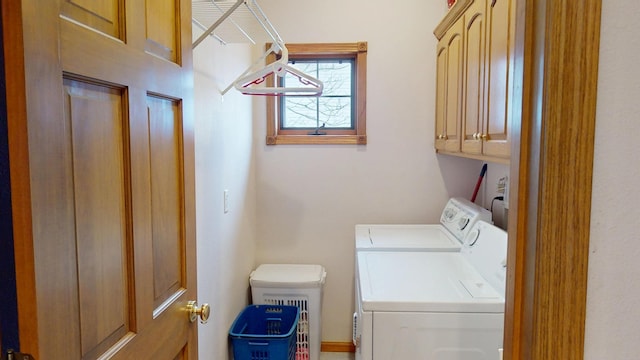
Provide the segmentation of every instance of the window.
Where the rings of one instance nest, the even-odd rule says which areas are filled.
[[[287,44],[290,65],[324,82],[323,94],[319,96],[271,96],[267,98],[267,137],[266,141],[268,145],[285,144],[366,144],[366,64],[367,42],[356,43],[298,44]],[[292,75],[277,79],[279,86],[297,86],[299,79]],[[275,61],[277,56],[272,54],[267,57],[268,64]],[[274,82],[273,78],[267,81]],[[268,49],[272,44],[267,44]]]

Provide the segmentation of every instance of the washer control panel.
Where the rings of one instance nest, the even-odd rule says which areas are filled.
[[[491,222],[491,213],[487,210],[476,204],[462,198],[450,198],[441,215],[440,223],[450,232],[451,232],[458,241],[462,242],[468,232],[475,222],[482,220],[487,222]]]

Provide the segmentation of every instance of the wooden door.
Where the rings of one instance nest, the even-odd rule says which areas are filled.
[[[487,155],[508,158],[510,154],[509,123],[509,105],[511,101],[511,87],[509,74],[512,73],[514,39],[515,29],[514,25],[515,9],[512,5],[512,0],[490,0],[488,6],[488,25],[487,29],[488,35],[487,58],[488,67],[487,82],[487,111],[486,120],[483,132],[486,136],[483,146],[483,153]]]
[[[10,153],[21,351],[33,354],[37,360],[78,359],[197,359],[197,327],[189,321],[185,309],[187,300],[196,300],[194,170],[190,2],[178,0],[131,1],[127,0],[2,0],[2,10],[6,63]]]
[[[485,72],[486,16],[486,1],[475,1],[465,12],[464,52],[465,56],[464,67],[464,87],[462,139],[461,150],[466,153],[481,154],[482,150],[482,127],[484,122],[485,96]]]

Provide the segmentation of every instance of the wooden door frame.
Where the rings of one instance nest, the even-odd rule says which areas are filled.
[[[27,136],[27,113],[26,92],[24,60],[24,49],[22,37],[22,9],[20,1],[2,1],[3,50],[5,59],[5,76],[7,115],[7,122],[9,153],[9,165],[12,199],[12,212],[16,282],[16,290],[18,303],[18,339],[21,349],[29,349],[31,355],[36,359],[40,358],[38,347],[39,337],[37,322],[29,311],[22,311],[24,303],[36,308],[36,292],[33,235],[31,223],[31,197],[24,195],[31,193],[30,187],[31,183],[29,165],[29,152]]]
[[[516,69],[515,92],[513,108],[514,124],[511,171],[507,297],[505,316],[505,359],[582,359],[584,354],[587,276],[588,265],[596,101],[598,71],[601,0],[515,0],[517,6],[515,63]]]
[[[505,359],[582,359],[584,351],[584,324],[586,309],[586,296],[592,168],[601,0],[570,1],[515,0],[517,8],[516,55],[516,68],[523,76],[515,82],[513,117],[523,121],[513,127],[509,228],[510,236],[505,334]],[[22,164],[29,163],[25,135],[26,106],[24,97],[7,98],[12,189],[23,188],[16,193],[29,193],[29,172]],[[33,264],[26,255],[34,253],[29,219],[30,199],[12,197],[17,280],[21,284],[18,290],[20,299],[35,297],[34,293],[19,293],[25,289],[34,288]],[[16,58],[22,55],[20,34],[9,31],[4,33],[6,65],[22,63]],[[27,321],[29,314],[19,313],[21,346],[37,350],[37,332],[32,321]],[[24,69],[11,68],[6,74],[7,86],[20,86]],[[4,31],[21,28],[21,16],[8,19],[5,15]],[[3,14],[19,12],[18,1],[3,2]],[[566,214],[569,204],[572,210],[571,214]],[[565,68],[563,64],[571,64],[571,69]]]

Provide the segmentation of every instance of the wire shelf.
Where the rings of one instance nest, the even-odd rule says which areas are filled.
[[[276,41],[270,31],[266,29],[257,19],[263,14],[254,1],[234,0],[224,0],[220,1],[206,0],[193,0],[192,5],[192,13],[193,23],[204,32],[218,22],[210,34],[204,36],[194,42],[194,48],[207,36],[212,36],[223,44],[232,43],[245,43],[260,44]]]

